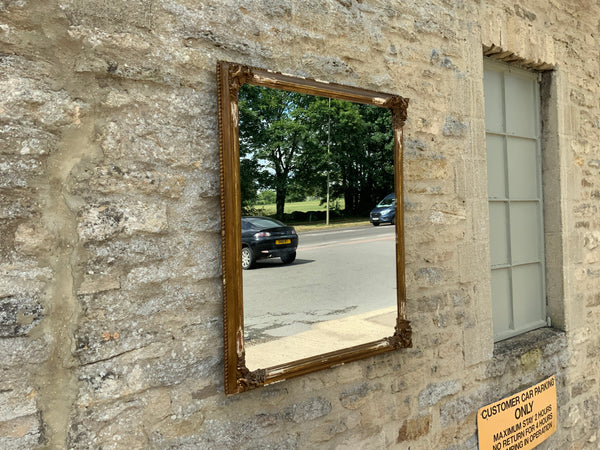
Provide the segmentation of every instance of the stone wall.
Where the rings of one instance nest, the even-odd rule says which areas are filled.
[[[596,1],[560,1],[390,0],[248,1],[224,0],[0,0],[0,448],[314,448],[477,448],[476,409],[556,373],[558,383],[559,429],[543,448],[597,448],[600,296],[600,159],[600,83],[600,8]],[[414,348],[363,360],[231,397],[224,396],[221,311],[219,173],[215,65],[219,59],[402,95],[411,99],[405,131],[406,244],[408,312],[413,328]],[[540,330],[494,346],[492,335],[483,95],[483,54],[547,73],[545,140],[556,150],[545,165],[552,182],[546,204],[555,219],[547,258],[556,282],[548,309],[562,331]]]

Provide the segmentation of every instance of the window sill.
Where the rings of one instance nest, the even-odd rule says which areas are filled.
[[[494,348],[494,359],[514,358],[519,357],[535,349],[548,349],[548,347],[562,347],[566,346],[566,332],[557,329],[545,327],[541,328],[516,336],[495,343]]]

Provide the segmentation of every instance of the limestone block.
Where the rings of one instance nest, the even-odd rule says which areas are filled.
[[[433,224],[452,225],[458,224],[464,221],[466,217],[466,214],[464,204],[450,204],[446,202],[438,202],[432,206],[432,210],[429,215],[429,219]]]
[[[46,155],[54,152],[58,145],[58,140],[57,136],[45,130],[35,126],[31,123],[19,123],[15,120],[14,122],[0,124],[0,154],[36,155],[37,156]]]
[[[10,88],[4,90],[4,95],[0,99],[0,110],[6,118],[10,118],[27,126],[23,131],[16,128],[15,132],[22,135],[30,130],[35,123],[37,129],[40,125],[48,131],[52,131],[62,126],[77,125],[81,123],[81,119],[86,113],[88,107],[84,102],[72,100],[66,91],[56,89],[49,85],[48,78],[51,69],[49,64],[38,60],[37,63],[20,57],[12,56],[3,57],[0,61],[3,85]],[[38,131],[37,135],[43,135],[44,131]],[[39,139],[35,146],[40,145]]]
[[[172,328],[165,317],[155,317],[153,321],[142,322],[135,318],[118,322],[86,321],[77,333],[77,356],[84,365],[79,369],[79,402],[90,405],[96,402],[104,402],[124,398],[129,395],[152,388],[177,385],[187,379],[204,378],[210,374],[222,364],[221,346],[215,344],[218,340],[217,328],[222,326],[215,321],[197,325],[190,325],[181,330]]]
[[[54,237],[43,227],[37,224],[23,223],[17,227],[15,234],[15,244],[17,249],[24,254],[34,256],[39,256],[51,250],[54,244]]]
[[[30,156],[26,157],[18,156],[0,155],[0,188],[23,188],[29,186],[29,180],[34,177],[40,176],[43,172],[43,163],[38,158]]]
[[[489,249],[486,242],[465,242],[459,244],[457,247],[459,275],[460,281],[464,283],[479,280],[486,276],[490,269],[486,269],[489,265]]]
[[[177,248],[180,244],[174,246],[166,235],[147,233],[145,234],[136,234],[132,235],[126,240],[88,241],[86,245],[91,257],[82,254],[80,262],[86,274],[104,273],[114,272],[113,264],[117,258],[126,266],[130,267],[136,264],[143,265],[170,258],[178,254]]]
[[[87,295],[80,295],[79,300],[86,318],[93,320],[112,322],[118,322],[134,319],[144,321],[161,314],[177,317],[193,314],[197,319],[211,324],[215,317],[219,317],[221,304],[220,298],[221,286],[213,281],[190,281],[188,285],[183,285],[177,280],[170,280],[159,285],[150,285],[145,289],[140,286],[132,287],[139,295],[131,299],[131,293],[125,289],[105,290]],[[107,287],[110,286],[111,281],[107,281]],[[166,297],[169,301],[165,302]]]
[[[103,194],[138,193],[144,195],[157,194],[172,199],[181,197],[183,190],[188,182],[187,177],[179,174],[172,174],[165,170],[158,170],[153,167],[145,168],[143,164],[133,164],[127,167],[112,164],[100,166],[76,175],[76,182],[71,189],[71,193],[84,193],[91,189]]]
[[[199,140],[204,139],[216,142],[215,130],[211,127],[199,132],[195,126],[187,120],[182,121],[162,110],[143,115],[133,109],[119,118],[115,118],[98,128],[98,139],[101,147],[107,158],[112,161],[128,160],[158,163],[172,167],[189,167],[198,161],[199,155],[198,150]],[[217,116],[210,116],[216,121]]]
[[[105,202],[100,204],[92,205],[81,211],[79,217],[78,232],[81,239],[101,241],[117,234],[132,235],[138,233],[160,233],[166,231],[168,227],[167,210],[165,203],[144,203],[140,201],[132,203],[126,203],[122,202],[114,203]]]
[[[94,294],[96,293],[118,289],[120,288],[120,283],[118,277],[102,274],[99,275],[85,276],[77,291],[78,295]]]
[[[6,450],[19,450],[25,448],[33,448],[37,446],[43,438],[43,425],[40,420],[39,415],[33,415],[16,417],[4,422],[0,420],[0,447]]]
[[[428,384],[426,388],[419,393],[418,399],[420,408],[426,408],[437,404],[442,398],[453,395],[462,390],[462,383],[458,380],[450,380],[444,382]]]
[[[443,428],[451,424],[462,423],[472,416],[473,424],[473,428],[475,425],[475,419],[478,408],[485,405],[486,399],[482,388],[479,389],[479,390],[451,399],[440,407],[440,423]],[[489,396],[488,392],[484,393]]]
[[[471,367],[482,362],[490,360],[493,355],[493,333],[492,324],[489,320],[476,327],[463,329],[463,338],[464,358],[466,367]]]
[[[92,0],[69,0],[62,3],[62,9],[69,19],[73,27],[84,26],[92,28],[97,27],[108,32],[120,33],[125,29],[136,30],[137,27],[151,29],[153,22],[153,7],[155,4],[155,0],[135,0],[125,5],[118,1],[107,0],[99,3]]]
[[[409,182],[424,180],[432,180],[445,179],[449,174],[448,162],[442,155],[438,158],[434,157],[413,159],[407,157],[405,169],[405,180]]]
[[[215,197],[202,197],[201,191],[207,194],[213,190],[210,188],[205,191],[202,186],[197,186],[198,191],[195,184],[186,195],[186,197],[195,198],[194,203],[190,206],[189,203],[172,205],[171,209],[172,213],[170,216],[170,223],[175,229],[186,230],[194,233],[199,232],[220,233],[221,218],[220,214],[208,215],[204,213],[207,210],[219,211],[219,199]],[[199,192],[197,196],[195,192]]]
[[[365,370],[367,379],[372,379],[376,378],[383,377],[387,374],[395,372],[401,369],[402,365],[401,361],[396,358],[393,358],[391,354],[387,354],[380,357],[374,359],[366,366]]]
[[[286,419],[296,423],[301,423],[319,418],[327,415],[331,412],[332,408],[331,402],[325,398],[321,397],[314,397],[301,402],[294,404],[283,411],[283,414]]]
[[[2,359],[4,368],[9,368],[19,370],[20,366],[40,364],[47,360],[49,356],[49,350],[52,339],[49,337],[30,339],[32,338],[21,336],[19,337],[0,339],[0,355]]]
[[[0,424],[5,423],[10,423],[11,419],[18,418],[23,418],[35,415],[37,411],[36,401],[38,393],[23,377],[19,375],[18,370],[5,370],[3,377],[3,389],[0,395]]]
[[[0,337],[25,336],[44,318],[44,308],[40,300],[39,293],[34,291],[0,298]]]
[[[415,273],[415,280],[420,283],[424,287],[427,285],[434,285],[438,284],[443,283],[447,275],[446,274],[444,269],[439,267],[424,267],[419,269]]]
[[[0,219],[7,219],[11,220],[31,217],[40,207],[32,197],[32,193],[25,191],[26,192],[21,191],[18,195],[10,195],[0,196]]]
[[[442,129],[443,136],[454,137],[461,137],[465,135],[469,129],[469,124],[463,120],[447,115]]]
[[[564,419],[562,419],[564,427],[568,429],[577,426],[577,425],[581,419],[581,414],[580,409],[578,405],[571,405],[565,412]]]
[[[400,443],[406,441],[412,441],[417,439],[428,434],[431,428],[432,419],[431,415],[425,415],[423,416],[419,416],[415,419],[408,419],[404,421],[398,433],[397,442]]]
[[[150,284],[162,283],[172,279],[185,279],[198,281],[216,277],[220,274],[219,245],[218,241],[214,240],[206,243],[199,242],[193,243],[195,250],[195,254],[189,256],[186,260],[172,261],[140,267],[133,268],[127,276],[126,283],[124,287],[128,289],[134,289]]]
[[[359,409],[372,398],[372,392],[381,390],[381,385],[377,384],[361,383],[347,388],[342,391],[339,397],[341,405],[345,408],[351,410]]]
[[[104,445],[108,447],[118,448],[122,443],[135,447],[137,442],[146,442],[146,437],[139,434],[144,428],[130,430],[131,422],[129,418],[133,417],[139,421],[149,398],[152,398],[152,391],[137,396],[133,399],[112,402],[100,408],[88,410],[86,415],[78,413],[74,415],[67,439],[69,448],[78,449],[84,449],[96,445]],[[106,423],[111,423],[110,433],[106,432]],[[137,441],[130,440],[133,436]]]

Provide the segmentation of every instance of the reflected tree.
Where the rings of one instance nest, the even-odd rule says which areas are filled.
[[[245,165],[254,176],[251,180],[242,180],[242,195],[247,192],[246,203],[251,197],[252,183],[257,182],[261,189],[273,189],[276,194],[276,213],[278,218],[283,218],[285,201],[291,181],[296,177],[299,167],[308,164],[307,159],[309,152],[304,149],[311,129],[306,114],[307,108],[313,97],[303,94],[279,90],[270,89],[252,85],[244,85],[239,91],[239,136],[241,165]],[[258,163],[253,166],[244,160],[253,160]]]
[[[275,190],[277,218],[282,219],[286,200],[291,194],[300,197],[316,193],[325,198],[328,174],[333,197],[343,197],[345,201],[345,214],[349,216],[365,215],[379,199],[391,192],[394,178],[393,163],[393,141],[391,115],[387,109],[340,100],[313,96],[251,85],[244,85],[239,94],[240,151],[243,207],[248,208],[256,202],[257,192],[266,189]]]

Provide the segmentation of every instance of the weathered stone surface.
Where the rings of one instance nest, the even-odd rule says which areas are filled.
[[[18,374],[14,371],[7,371],[3,376],[4,381],[11,383],[11,389],[3,389],[0,393],[0,423],[11,424],[13,418],[27,418],[24,422],[29,426],[24,429],[19,421],[9,426],[12,427],[16,424],[19,424],[19,428],[25,431],[29,429],[32,424],[31,417],[37,415],[37,409],[35,400],[37,393],[33,387],[28,385],[18,378]],[[9,437],[12,434],[8,433]]]
[[[415,274],[415,280],[425,282],[429,284],[437,284],[441,283],[444,279],[444,274],[442,273],[442,269],[433,267],[426,267],[418,270]]]
[[[3,449],[10,450],[17,450],[25,448],[33,448],[44,443],[43,434],[42,423],[37,415],[31,415],[27,416],[21,416],[5,422],[0,422],[0,445]]]
[[[462,384],[457,380],[451,380],[441,383],[429,384],[424,390],[419,393],[419,407],[423,408],[432,406],[439,402],[443,398],[460,392],[462,388]]]
[[[0,448],[399,448],[476,448],[476,409],[553,375],[557,376],[560,422],[549,446],[591,448],[597,445],[599,390],[598,380],[600,281],[600,196],[598,50],[599,7],[592,2],[473,2],[438,0],[415,2],[329,0],[315,1],[117,0],[0,0],[0,379]],[[403,136],[407,315],[413,329],[413,348],[369,358],[230,398],[223,394],[223,361],[219,159],[215,61],[228,60],[322,80],[400,94],[411,99]],[[559,314],[564,333],[537,331],[493,345],[489,266],[489,237],[482,60],[484,55],[530,70],[548,71],[541,82],[545,198],[550,239],[546,242],[548,314]]]
[[[34,256],[40,256],[52,248],[55,243],[52,234],[43,227],[29,224],[20,224],[15,231],[15,237],[14,237],[16,249],[27,255]]]
[[[397,443],[400,443],[406,441],[416,440],[417,439],[428,434],[431,428],[431,416],[420,416],[416,419],[407,420],[403,423],[398,433]]]
[[[137,193],[144,195],[157,194],[172,199],[181,197],[183,189],[187,186],[187,178],[182,174],[170,174],[166,170],[160,171],[152,166],[144,167],[144,164],[133,164],[129,167],[124,167],[114,164],[110,166],[96,167],[76,176],[77,186],[71,189],[73,193],[80,193],[92,188],[104,194],[116,194],[124,192]]]
[[[119,234],[131,235],[137,233],[159,233],[164,231],[168,228],[167,209],[165,203],[157,203],[149,204],[138,201],[131,204],[121,202],[117,203],[104,202],[97,205],[92,205],[81,212],[80,221],[78,229],[80,238],[86,240],[104,240],[114,235]]]
[[[463,122],[458,119],[451,116],[446,116],[443,128],[443,135],[446,136],[459,137],[464,135],[469,128],[467,124]]]
[[[363,382],[362,384],[345,389],[340,395],[340,402],[344,408],[352,410],[358,409],[368,402],[370,395],[373,391],[377,391],[381,390],[381,385],[371,385]]]
[[[38,176],[44,171],[41,163],[37,158],[33,157],[24,158],[23,156],[11,156],[0,156],[0,188],[22,188],[28,186],[28,178]]]
[[[14,337],[16,338],[0,339],[0,353],[3,363],[3,369],[9,368],[16,371],[13,373],[18,373],[18,368],[25,366],[43,363],[49,357],[48,353],[48,349],[51,344],[48,340],[40,339],[32,339],[25,337]]]
[[[473,392],[475,393],[465,396],[458,397],[447,402],[440,407],[440,424],[444,427],[448,426],[451,424],[461,423],[469,417],[473,417],[473,423],[477,411],[481,406],[485,406],[486,400],[481,397],[482,392]]]
[[[101,274],[99,275],[91,275],[85,276],[83,281],[80,286],[77,292],[78,295],[94,294],[101,292],[115,290],[120,288],[120,283],[118,279],[114,276]]]
[[[297,404],[295,404],[284,410],[284,416],[286,419],[296,423],[301,423],[314,420],[330,413],[332,409],[332,405],[327,399],[319,397],[315,397]]]
[[[2,232],[6,229],[4,224],[8,224],[9,223],[7,219],[27,218],[32,216],[37,209],[35,204],[26,191],[16,192],[12,191],[17,198],[7,195],[0,196],[0,219],[3,223]],[[7,238],[3,239],[3,242],[8,242],[8,235]]]
[[[60,127],[73,124],[78,126],[88,107],[82,101],[74,101],[65,90],[57,89],[52,85],[53,81],[49,76],[53,69],[51,63],[40,60],[34,61],[25,57],[4,55],[0,58],[1,76],[0,81],[7,89],[3,90],[5,94],[0,99],[0,106],[3,112],[3,126],[7,121],[10,125],[7,131],[15,130],[18,136],[49,136],[47,132],[56,130]],[[48,150],[31,151],[40,146],[40,139],[31,141],[33,149],[26,142],[18,150],[21,155],[26,155],[32,153],[45,154]],[[57,141],[51,137],[48,143],[44,142],[44,147],[49,143],[51,148]],[[28,125],[24,129],[12,128],[21,123]],[[10,138],[12,133],[6,133]]]
[[[44,314],[43,307],[37,294],[35,293],[29,296],[11,296],[0,298],[0,337],[7,337],[27,335],[42,319]]]
[[[125,159],[132,159],[136,161],[152,161],[164,164],[174,164],[181,167],[187,167],[197,161],[198,155],[194,143],[199,143],[200,139],[206,140],[207,136],[198,136],[194,124],[177,122],[166,112],[154,112],[150,115],[131,112],[125,116],[112,120],[102,127],[98,137],[102,149],[107,158],[114,161]],[[214,134],[210,137],[215,138]]]

